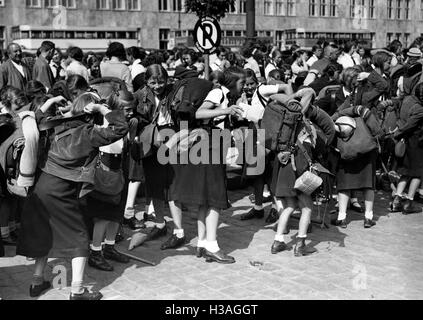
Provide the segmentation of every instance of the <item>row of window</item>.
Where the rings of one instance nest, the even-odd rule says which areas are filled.
[[[101,10],[133,10],[137,11],[141,10],[141,0],[96,0],[96,9]],[[62,6],[69,9],[76,9],[77,5],[76,0],[26,0],[26,6],[30,8],[53,8],[58,6]]]
[[[411,45],[410,39],[410,33],[403,33],[405,34],[399,33],[387,33],[386,42],[388,44],[390,44],[392,41],[397,40],[401,41],[403,45],[403,47],[409,47],[407,46]]]
[[[62,31],[56,31],[34,30],[22,31],[17,28],[12,28],[12,36],[13,40],[22,39],[137,39],[137,32],[133,31],[68,31],[70,30]]]
[[[410,0],[387,0],[387,15],[388,19],[403,19],[408,20],[411,18],[410,15]]]

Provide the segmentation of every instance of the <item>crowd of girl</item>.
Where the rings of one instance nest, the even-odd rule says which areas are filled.
[[[178,248],[187,244],[182,220],[185,205],[197,213],[198,226],[197,257],[209,262],[228,264],[237,262],[223,250],[218,242],[219,216],[231,206],[228,199],[225,155],[222,151],[219,163],[163,164],[159,159],[157,145],[139,159],[133,155],[140,136],[154,125],[158,131],[171,129],[177,132],[179,121],[172,108],[178,83],[194,78],[198,89],[189,120],[190,133],[200,128],[211,138],[212,130],[230,130],[235,140],[255,139],[262,119],[245,119],[245,105],[264,114],[269,103],[277,102],[302,113],[302,121],[294,133],[294,148],[266,151],[264,172],[247,171],[248,164],[244,164],[243,179],[250,180],[254,188],[253,209],[241,216],[242,221],[264,217],[264,202],[274,202],[266,222],[279,224],[270,252],[276,254],[288,249],[288,223],[292,214],[299,208],[301,215],[294,253],[300,257],[316,252],[306,241],[313,211],[313,195],[296,189],[296,181],[318,161],[328,174],[324,184],[326,200],[331,199],[331,190],[336,186],[338,211],[332,222],[336,226],[347,228],[347,207],[364,214],[364,228],[375,226],[373,210],[377,168],[403,143],[405,151],[390,161],[390,169],[397,170],[401,177],[393,196],[392,210],[408,214],[422,212],[415,205],[414,198],[420,186],[423,169],[420,159],[423,154],[423,125],[422,39],[418,39],[405,51],[394,42],[388,49],[369,51],[352,42],[341,44],[322,42],[317,44],[309,54],[295,47],[283,52],[275,48],[267,50],[260,46],[248,46],[238,54],[220,47],[210,67],[212,71],[210,81],[204,79],[204,62],[194,50],[176,50],[170,58],[157,53],[148,55],[136,48],[126,51],[120,43],[112,43],[107,53],[108,58],[95,70],[85,73],[82,53],[76,48],[68,50],[75,66],[61,74],[58,69],[51,89],[36,80],[28,80],[24,89],[5,84],[1,89],[1,147],[15,130],[26,141],[19,180],[29,193],[25,199],[11,195],[7,179],[7,159],[0,172],[1,186],[0,211],[3,243],[7,245],[17,241],[17,254],[35,260],[34,276],[30,288],[30,297],[38,297],[52,286],[43,276],[49,258],[72,258],[72,300],[99,300],[103,296],[98,292],[89,292],[83,285],[85,265],[105,271],[113,271],[111,262],[128,263],[128,258],[114,249],[122,224],[134,230],[143,228],[146,220],[154,222],[154,227],[147,235],[147,242],[167,236],[166,207],[170,210],[174,226],[172,233],[162,246],[162,250]],[[379,146],[350,160],[340,156],[340,144],[347,144],[363,129],[380,142]],[[95,74],[119,79],[119,86],[105,99],[95,89]],[[145,214],[140,218],[135,209],[135,200],[142,185],[148,203]],[[364,209],[357,197],[364,196]],[[54,47],[45,55],[54,57]],[[200,152],[213,152],[211,143],[208,149]],[[124,61],[132,63],[130,69]]]

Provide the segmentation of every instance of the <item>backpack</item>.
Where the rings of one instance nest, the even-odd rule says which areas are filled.
[[[261,124],[261,129],[265,129],[265,148],[275,152],[289,151],[296,145],[298,130],[303,122],[303,116],[301,108],[298,103],[292,103],[284,104],[278,101],[271,101],[266,108],[264,114]]]
[[[25,139],[22,130],[22,121],[18,116],[15,119],[16,126],[13,132],[0,144],[0,167],[4,175],[5,180],[1,183],[4,187],[1,188],[1,195],[6,196],[10,194],[21,197],[27,197],[29,192],[28,188],[18,186],[17,181],[20,174],[20,161],[25,145]],[[8,125],[3,122],[1,126],[2,129]]]
[[[195,114],[206,98],[208,94],[213,88],[213,83],[204,79],[192,78],[188,78],[176,82],[169,96],[170,108],[172,117],[177,125],[179,126],[182,121],[188,121],[190,128],[195,127],[197,122],[195,118]]]

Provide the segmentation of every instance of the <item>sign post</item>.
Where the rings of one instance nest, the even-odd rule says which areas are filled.
[[[197,23],[194,29],[194,41],[196,46],[199,51],[205,55],[205,76],[208,81],[209,76],[210,60],[209,55],[214,53],[221,43],[222,31],[219,23],[216,19],[209,17],[202,17]]]

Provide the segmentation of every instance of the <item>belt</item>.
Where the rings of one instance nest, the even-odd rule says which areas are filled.
[[[102,152],[100,152],[100,160],[102,164],[103,164],[112,170],[117,170],[121,169],[122,165],[122,154],[110,154]]]

